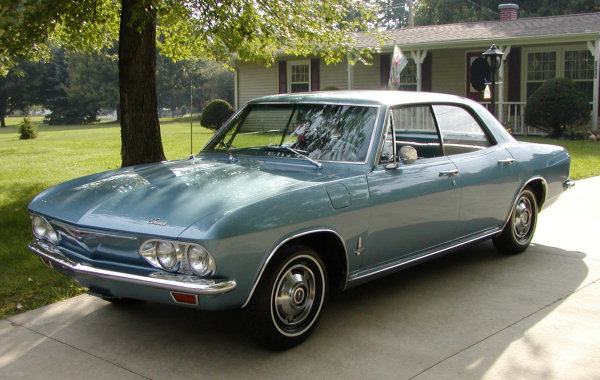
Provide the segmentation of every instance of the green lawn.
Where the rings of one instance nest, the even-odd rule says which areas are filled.
[[[40,260],[26,249],[25,245],[31,238],[26,205],[35,194],[53,185],[75,177],[119,167],[120,163],[120,129],[117,124],[103,123],[86,126],[49,126],[41,124],[41,118],[31,118],[39,127],[38,139],[19,141],[16,125],[23,119],[9,117],[7,128],[0,129],[0,230],[2,234],[0,241],[0,319],[27,310],[78,294],[82,291],[74,282],[44,267]],[[570,151],[572,159],[572,179],[578,179],[600,175],[600,143],[584,141],[568,141],[528,138],[527,141],[543,142],[563,145]],[[164,150],[168,159],[186,158],[189,154],[189,120],[166,120],[161,121]],[[194,124],[194,152],[198,151],[213,133]]]

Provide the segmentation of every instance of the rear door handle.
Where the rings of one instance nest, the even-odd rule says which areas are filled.
[[[511,165],[515,163],[517,161],[513,158],[506,158],[508,159],[504,159],[498,160],[498,163],[505,165]]]
[[[442,176],[453,177],[459,174],[459,170],[446,170],[448,171],[443,171],[439,172],[439,176]]]

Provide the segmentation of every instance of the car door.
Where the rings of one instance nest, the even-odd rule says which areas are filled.
[[[367,175],[370,206],[369,233],[364,250],[362,265],[365,270],[411,256],[417,256],[422,252],[444,244],[456,237],[456,223],[459,215],[460,181],[455,164],[447,157],[443,155],[439,135],[436,129],[430,106],[394,107],[390,113],[390,128],[384,144],[384,152],[379,163],[372,172]],[[403,147],[411,147],[417,150],[418,159],[414,163],[400,162],[394,163],[391,141],[395,142],[395,151],[400,152]]]
[[[457,167],[461,181],[460,223],[457,224],[458,234],[463,237],[471,235],[481,235],[487,231],[492,232],[503,225],[511,209],[515,190],[518,186],[518,173],[515,161],[508,151],[494,141],[480,121],[473,114],[471,110],[455,105],[434,105],[433,110],[439,127],[445,154]]]

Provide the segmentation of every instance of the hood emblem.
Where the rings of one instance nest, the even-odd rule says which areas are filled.
[[[165,226],[168,224],[164,221],[162,221],[158,218],[153,218],[149,220],[148,219],[147,224],[151,224],[161,226]]]

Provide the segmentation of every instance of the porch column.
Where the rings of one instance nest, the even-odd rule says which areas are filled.
[[[350,90],[354,89],[354,78],[353,63],[351,58],[348,54],[347,61],[347,89]]]
[[[234,66],[234,110],[238,110],[239,108],[239,71],[237,63],[237,61],[235,61]]]
[[[594,73],[593,96],[592,119],[592,130],[597,131],[598,129],[598,123],[599,101],[599,92],[600,87],[599,82],[600,46],[600,39],[595,41],[588,41],[587,46],[594,58]]]
[[[507,46],[501,46],[500,49],[504,53],[502,56],[500,66],[498,72],[498,92],[497,96],[498,102],[498,111],[497,113],[499,122],[503,123],[504,114],[503,110],[504,102],[504,81],[505,77],[504,73],[505,67],[505,62],[509,55],[511,48],[510,44]]]
[[[411,50],[410,52],[412,58],[416,64],[416,69],[417,71],[416,76],[416,80],[417,90],[418,92],[422,91],[422,64],[424,61],[427,55],[427,50]]]

